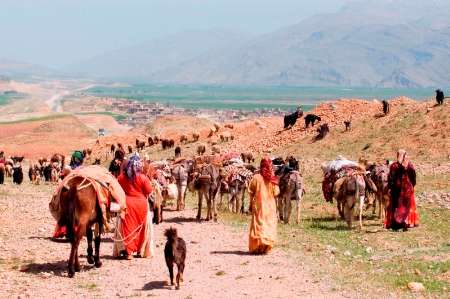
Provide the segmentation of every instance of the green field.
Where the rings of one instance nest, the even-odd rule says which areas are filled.
[[[387,99],[399,96],[407,96],[418,100],[422,100],[433,96],[433,90],[425,89],[356,88],[304,87],[272,86],[263,87],[247,86],[199,86],[181,85],[177,86],[169,85],[133,85],[124,87],[108,87],[102,86],[94,87],[86,91],[88,94],[101,97],[111,97],[132,99],[141,101],[156,102],[192,109],[239,109],[244,110],[267,109],[274,109],[279,108],[285,110],[295,109],[298,105],[302,105],[303,109],[307,110],[324,101],[342,98]]]

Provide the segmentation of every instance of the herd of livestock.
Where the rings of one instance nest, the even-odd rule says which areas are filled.
[[[197,155],[191,159],[182,158],[179,145],[175,149],[175,158],[171,160],[152,161],[144,154],[144,161],[153,170],[148,173],[152,180],[158,183],[164,200],[155,218],[155,222],[162,222],[162,207],[167,200],[176,200],[177,211],[184,208],[187,191],[198,193],[198,208],[197,219],[200,220],[204,201],[206,201],[207,211],[206,220],[217,219],[217,208],[224,205],[223,197],[227,198],[227,208],[234,213],[248,213],[251,206],[246,200],[246,192],[249,181],[258,170],[254,165],[255,159],[251,153],[220,153],[213,151],[209,156],[205,152],[205,148],[200,145],[197,149]],[[361,161],[357,163],[342,158],[338,159],[322,165],[324,176],[322,188],[325,199],[330,202],[336,201],[339,216],[347,222],[348,226],[352,228],[353,208],[359,205],[359,220],[362,227],[363,206],[374,206],[378,205],[379,218],[384,218],[384,210],[388,197],[387,191],[388,165],[376,165]],[[286,223],[290,222],[293,204],[296,204],[296,222],[300,222],[301,212],[301,201],[306,189],[297,159],[291,155],[285,159],[278,157],[273,159],[275,173],[279,180],[280,193],[277,204],[279,220]],[[30,163],[28,172],[30,181],[37,184],[41,181],[57,183],[68,169],[66,158],[60,154],[55,154],[49,158],[42,158]],[[22,162],[24,157],[15,157],[3,158],[4,154],[0,152],[0,184],[3,184],[5,176],[12,177],[13,183],[21,184],[23,180]],[[110,145],[110,156],[109,171],[116,177],[120,174],[121,168],[126,157],[126,151],[121,143]],[[160,144],[165,148],[174,146],[174,140],[148,137],[148,146]],[[81,150],[87,164],[101,164],[100,159],[92,159],[92,149]],[[128,153],[142,152],[147,143],[136,139],[136,147],[128,146]],[[181,144],[187,139],[184,135],[180,137]]]

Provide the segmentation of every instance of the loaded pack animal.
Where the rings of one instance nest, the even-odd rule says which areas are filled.
[[[318,134],[314,137],[315,141],[321,140],[321,139],[325,138],[327,134],[328,134],[330,130],[328,124],[326,123],[324,124],[323,124],[316,130]]]
[[[373,205],[373,211],[375,214],[377,203],[378,205],[378,216],[380,220],[384,223],[385,214],[387,205],[389,201],[389,189],[388,185],[389,167],[387,163],[382,165],[375,165],[370,169],[370,177],[374,183],[376,187],[375,200],[373,203],[368,203]]]
[[[293,113],[288,115],[285,115],[284,118],[284,129],[289,129],[293,127],[296,124],[297,120],[303,116],[303,112],[302,110],[298,110]]]
[[[61,192],[60,197],[60,205],[62,213],[58,223],[60,227],[67,226],[67,237],[71,244],[71,249],[68,264],[68,277],[74,277],[75,272],[79,272],[81,268],[78,257],[78,248],[83,236],[87,237],[88,246],[87,251],[87,260],[89,264],[93,264],[98,268],[102,266],[100,259],[100,244],[101,240],[100,236],[103,230],[103,218],[101,209],[95,188],[92,184],[87,184],[84,178],[80,177],[75,177],[68,182]],[[93,255],[92,241],[94,234],[92,228],[94,224],[98,226],[96,230],[95,243],[95,255]]]
[[[388,101],[387,100],[383,100],[382,103],[382,107],[384,115],[385,115],[389,114],[390,110],[390,105]]]
[[[338,213],[347,223],[348,228],[352,229],[353,214],[353,210],[356,204],[359,203],[359,225],[362,230],[362,216],[364,207],[366,191],[366,187],[370,187],[375,192],[377,191],[376,187],[372,180],[366,174],[364,169],[357,170],[355,169],[335,182],[333,188],[333,198],[335,198],[337,202]]]
[[[174,180],[177,187],[177,211],[184,210],[185,206],[185,200],[187,188],[189,177],[193,170],[194,160],[184,160],[183,162],[174,164],[171,169],[171,174]]]
[[[224,172],[228,173],[227,184],[228,192],[230,196],[229,201],[229,210],[235,213],[245,213],[245,192],[249,182],[253,176],[253,172],[252,172],[244,167],[235,167],[232,165],[225,167]]]
[[[278,176],[279,180],[280,193],[278,197],[277,204],[279,217],[280,221],[282,221],[287,224],[290,222],[291,215],[292,211],[292,201],[296,200],[295,201],[297,205],[297,214],[296,223],[299,223],[301,218],[301,203],[305,190],[304,180],[299,171],[299,162],[293,157],[291,156],[286,159],[288,163],[278,168],[275,174]]]
[[[164,250],[165,260],[169,271],[170,281],[171,285],[174,285],[174,265],[177,265],[178,272],[176,276],[176,288],[179,289],[180,287],[180,282],[183,282],[183,274],[185,266],[186,252],[187,254],[186,243],[182,238],[178,237],[177,230],[171,227],[165,231],[165,235],[167,240]]]
[[[23,180],[23,175],[22,162],[24,159],[24,157],[23,156],[19,157],[18,156],[14,156],[13,158],[12,156],[13,164],[12,171],[13,183],[18,185],[22,184]]]
[[[188,186],[191,192],[197,191],[198,195],[198,207],[197,220],[201,221],[201,214],[202,210],[203,198],[206,198],[207,206],[207,212],[206,221],[213,219],[217,222],[217,216],[216,197],[220,191],[221,181],[221,177],[220,172],[218,167],[212,164],[205,164],[203,165],[195,165],[191,180]]]
[[[314,114],[307,114],[304,119],[305,121],[305,128],[308,128],[310,124],[313,126],[314,126],[316,122],[320,122],[322,118]]]

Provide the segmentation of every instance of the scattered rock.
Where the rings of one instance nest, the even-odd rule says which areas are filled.
[[[425,288],[423,284],[418,282],[409,282],[411,283],[407,283],[409,284],[407,285],[409,289],[413,292],[421,292],[425,291]]]

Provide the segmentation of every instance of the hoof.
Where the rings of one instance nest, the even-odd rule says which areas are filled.
[[[74,271],[76,272],[80,272],[81,268],[79,265],[77,265],[74,267]]]
[[[99,260],[95,262],[95,267],[98,268],[102,267],[102,262]]]
[[[68,276],[69,278],[73,278],[75,274],[74,272],[69,271]]]
[[[93,265],[95,262],[93,256],[88,256],[87,259],[88,264],[89,264]]]
[[[175,288],[176,290],[180,290],[180,286],[178,284]]]

